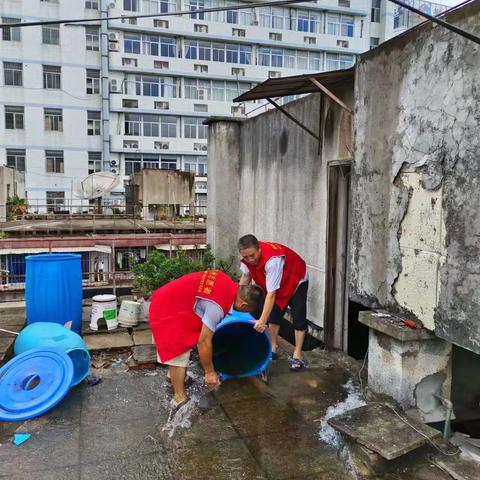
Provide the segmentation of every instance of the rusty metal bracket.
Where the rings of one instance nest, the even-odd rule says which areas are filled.
[[[351,115],[353,116],[353,111],[342,101],[336,96],[328,89],[317,80],[313,78],[310,78],[310,81],[320,90],[328,96],[341,107],[345,110]]]
[[[320,137],[317,135],[311,130],[303,124],[286,110],[270,98],[267,97],[266,100],[271,104],[277,109],[285,115],[291,120],[303,129],[312,136],[318,141],[320,141]]]

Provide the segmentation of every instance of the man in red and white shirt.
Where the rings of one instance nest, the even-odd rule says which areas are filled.
[[[241,312],[252,312],[261,307],[264,295],[260,287],[240,285],[223,272],[215,270],[208,271],[191,273],[172,281],[156,290],[152,297],[149,310],[149,320],[160,362],[169,366],[169,374],[174,392],[174,407],[178,408],[187,401],[184,383],[191,349],[198,344],[199,357],[205,373],[205,383],[212,388],[220,382],[213,366],[212,351],[212,340],[216,327],[233,308]]]
[[[272,357],[275,358],[281,321],[287,307],[291,309],[295,334],[295,348],[293,356],[289,360],[290,370],[297,371],[304,369],[306,365],[302,357],[302,349],[307,329],[306,306],[308,286],[308,277],[305,261],[295,252],[286,246],[276,243],[258,241],[256,237],[250,234],[239,238],[238,247],[242,259],[240,268],[242,272],[241,285],[249,285],[252,281],[261,287],[266,292],[266,296],[262,312],[254,327],[258,332],[264,332],[268,322],[272,346]]]

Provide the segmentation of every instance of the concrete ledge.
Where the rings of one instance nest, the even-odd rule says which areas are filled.
[[[431,340],[437,338],[432,332],[424,328],[420,328],[412,329],[402,324],[402,318],[387,313],[381,312],[363,311],[359,313],[359,322],[367,326],[373,330],[375,330],[391,337],[401,342],[425,340]],[[375,313],[383,313],[389,316],[375,316]]]
[[[242,123],[249,119],[250,118],[237,117],[217,116],[214,116],[207,118],[201,123],[205,125],[210,125],[214,123],[220,122],[237,123]]]

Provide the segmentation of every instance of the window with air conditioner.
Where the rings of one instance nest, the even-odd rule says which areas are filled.
[[[197,112],[208,112],[208,105],[206,104],[194,104],[194,111]]]
[[[338,5],[339,7],[350,8],[350,0],[338,0]]]
[[[163,28],[168,29],[169,27],[169,22],[166,20],[158,19],[154,19],[153,24],[154,22],[154,27],[159,28]]]
[[[237,76],[245,76],[245,69],[243,68],[233,67],[232,70],[232,75]]]
[[[169,67],[169,62],[165,61],[154,61],[154,68],[159,69],[168,69]]]
[[[138,62],[137,59],[124,57],[122,59],[122,65],[125,66],[131,66],[136,67],[138,66]]]
[[[135,18],[122,18],[122,23],[130,24],[133,25],[137,25],[137,19]]]
[[[154,149],[161,150],[169,150],[169,142],[165,142],[155,141],[154,144]]]
[[[347,48],[349,47],[349,42],[344,40],[337,40],[337,45],[338,47]]]
[[[139,141],[125,140],[123,142],[123,148],[128,149],[138,149],[139,147]]]
[[[370,49],[372,49],[378,46],[380,42],[380,38],[378,37],[370,37]]]
[[[111,81],[110,79],[110,92],[113,93],[120,93],[120,85],[116,79],[112,79]]]
[[[232,35],[234,36],[241,37],[245,37],[246,35],[246,31],[243,29],[233,28],[232,31]]]
[[[243,105],[236,105],[231,107],[231,114],[234,115],[244,115],[245,113],[245,106]]]
[[[194,32],[201,33],[208,33],[208,27],[207,25],[199,24],[194,24]]]
[[[154,104],[154,108],[157,109],[168,110],[169,108],[169,102],[165,101],[155,101]]]
[[[304,42],[307,44],[311,45],[315,45],[316,43],[316,39],[315,37],[311,37],[308,36],[304,37]]]
[[[281,77],[281,72],[277,71],[269,71],[268,74],[269,78],[277,78]]]
[[[194,64],[194,71],[200,73],[208,73],[208,66],[206,65],[198,64]]]
[[[278,41],[282,41],[282,34],[274,32],[270,32],[269,35],[269,39],[271,40]]]

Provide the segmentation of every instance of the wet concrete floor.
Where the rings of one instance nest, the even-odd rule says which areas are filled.
[[[62,403],[46,415],[23,423],[0,425],[0,478],[12,480],[114,479],[163,480],[264,480],[308,480],[313,479],[340,480],[356,478],[334,448],[321,441],[318,434],[321,420],[329,406],[344,399],[346,392],[343,386],[360,367],[339,354],[310,353],[310,368],[304,372],[290,373],[285,355],[273,364],[268,385],[258,378],[225,381],[215,392],[205,393],[199,368],[193,368],[195,380],[189,390],[194,400],[185,412],[178,412],[169,422],[169,404],[170,392],[163,368],[131,372],[121,365],[95,371],[103,382],[93,387],[84,384],[73,388]],[[416,465],[412,472],[378,477],[384,480],[412,479],[429,480],[451,480],[448,476],[428,463]],[[10,442],[14,429],[33,435],[27,443],[16,447]],[[200,410],[195,403],[201,396],[209,408]]]

